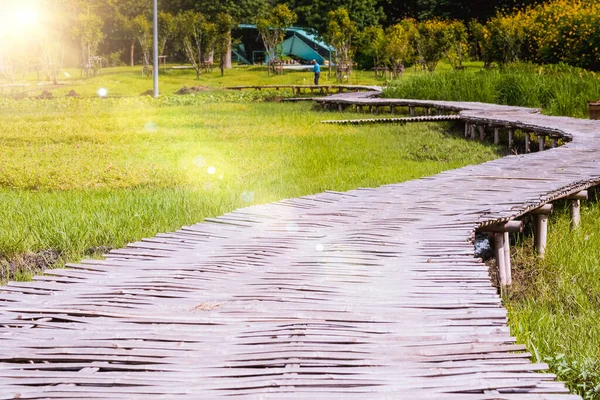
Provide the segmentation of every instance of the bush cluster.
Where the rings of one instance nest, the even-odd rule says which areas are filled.
[[[398,24],[376,33],[376,28],[369,28],[364,31],[362,44],[364,53],[372,56],[375,65],[392,67],[399,59],[389,56],[398,53],[397,49],[406,46],[410,48],[402,53],[402,63],[409,65],[416,64],[432,71],[441,59],[446,58],[454,68],[460,68],[466,56],[483,61],[486,67],[490,67],[494,63],[502,65],[517,61],[526,61],[541,64],[557,64],[562,63],[591,70],[600,70],[600,0],[583,1],[555,0],[509,13],[500,12],[484,24],[472,20],[467,26],[460,21],[428,20],[417,22],[411,19],[402,20]]]
[[[424,74],[415,76],[410,79],[393,83],[386,88],[384,96],[394,98],[409,98],[456,101],[475,101],[538,108],[542,108],[545,114],[579,117],[587,117],[587,102],[600,99],[600,80],[597,73],[562,64],[542,66],[523,63],[512,63],[498,68],[475,71],[470,70],[460,71],[447,71],[434,74]]]

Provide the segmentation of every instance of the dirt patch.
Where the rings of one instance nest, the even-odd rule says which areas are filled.
[[[20,254],[7,259],[5,258],[0,258],[0,281],[5,281],[30,275],[32,276],[40,273],[46,269],[50,268],[60,261],[61,255],[58,251],[50,249],[48,250],[43,250],[36,253],[30,252],[31,253]]]
[[[139,95],[142,96],[153,96],[154,94],[153,90],[147,90],[143,92]]]
[[[45,90],[38,96],[37,97],[38,99],[47,100],[53,99],[54,97],[53,93],[47,90]]]
[[[78,98],[81,96],[74,90],[70,90],[66,95],[66,97]]]
[[[195,86],[191,87],[183,86],[182,88],[175,92],[175,94],[182,95],[192,94],[204,91],[210,90],[210,88],[205,86]]]
[[[88,256],[92,257],[97,256],[102,256],[110,252],[113,248],[112,248],[108,246],[95,246],[87,249],[85,255]]]

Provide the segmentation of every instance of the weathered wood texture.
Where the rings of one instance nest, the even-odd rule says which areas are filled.
[[[329,192],[241,209],[212,220],[136,243],[107,255],[106,260],[87,260],[64,270],[53,270],[29,283],[12,282],[0,289],[0,398],[173,399],[207,399],[230,396],[269,399],[576,399],[549,373],[536,373],[547,365],[530,363],[530,356],[509,334],[506,311],[490,281],[486,265],[473,256],[472,234],[479,227],[507,221],[556,199],[599,183],[600,122],[535,115],[524,109],[447,103],[457,111],[474,118],[539,125],[573,138],[572,142],[558,148],[521,156],[512,156],[418,180],[343,193]],[[359,99],[350,93],[346,100]]]

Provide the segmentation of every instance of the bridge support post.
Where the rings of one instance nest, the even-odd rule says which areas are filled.
[[[531,212],[536,216],[536,225],[534,242],[536,251],[539,257],[543,258],[545,254],[545,250],[547,242],[547,237],[548,217],[551,212],[553,208],[552,204],[547,204]]]
[[[581,200],[585,200],[588,199],[588,193],[587,189],[577,193],[569,196],[566,198],[570,200],[571,222],[571,229],[575,230],[579,227],[580,223],[580,214]]]
[[[498,145],[500,140],[500,136],[499,127],[495,127],[494,130],[494,144],[497,145]]]
[[[505,256],[505,235],[502,233],[494,233],[494,242],[496,262],[498,270],[500,283],[501,287],[506,287],[508,284],[508,278],[506,273]]]
[[[510,256],[510,243],[509,232],[520,232],[523,228],[523,221],[510,221],[505,223],[500,223],[480,228],[481,231],[486,232],[490,232],[494,234],[494,239],[496,263],[498,268],[499,282],[502,288],[512,285],[511,263]]]
[[[541,135],[542,136],[538,136],[539,142],[539,151],[543,151],[545,146],[545,136]]]
[[[391,114],[395,114],[395,107],[394,105],[390,105],[390,112]]]
[[[471,128],[470,135],[472,140],[475,140],[476,136],[476,133],[477,125],[473,124],[472,123]]]
[[[530,132],[525,132],[525,153],[530,153],[531,136]]]
[[[514,128],[509,128],[508,135],[508,145],[509,149],[513,147],[514,143]]]
[[[486,136],[485,129],[483,125],[478,125],[479,136],[481,141],[484,141]]]
[[[467,122],[465,122],[465,128],[464,137],[467,138],[468,138],[470,126],[471,125]]]
[[[504,232],[504,247],[503,245],[504,253],[504,264],[506,279],[506,286],[512,286],[512,275],[511,273],[512,269],[511,262],[510,241],[510,237],[508,232]]]
[[[409,106],[409,113],[411,117],[414,117],[415,115],[415,107],[413,106]]]
[[[558,146],[558,139],[556,138],[552,138],[552,148],[557,148]]]

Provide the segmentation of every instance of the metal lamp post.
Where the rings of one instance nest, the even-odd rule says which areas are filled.
[[[158,75],[159,64],[158,59],[158,4],[157,6],[158,0],[153,0],[153,94],[154,98],[159,98]]]

